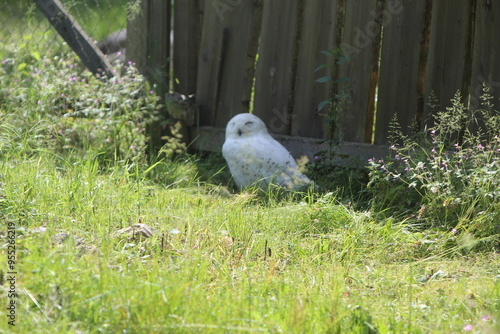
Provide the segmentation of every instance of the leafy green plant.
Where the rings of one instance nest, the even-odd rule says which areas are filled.
[[[20,133],[40,122],[46,125],[43,134],[46,146],[58,152],[78,150],[83,153],[97,151],[102,159],[111,161],[116,158],[134,161],[146,162],[146,152],[149,142],[148,127],[153,124],[162,126],[161,107],[155,92],[155,87],[151,87],[143,76],[139,74],[132,63],[122,64],[115,70],[124,74],[111,78],[96,78],[90,73],[82,69],[76,57],[69,53],[58,56],[35,57],[29,50],[22,50],[23,54],[14,53],[3,61],[0,70],[0,100],[9,107],[8,113],[24,115],[19,118],[13,117],[11,126],[16,127]],[[182,144],[177,131],[173,136],[167,138],[165,149],[169,148],[176,152],[185,148]],[[25,54],[31,55],[27,59]]]
[[[328,156],[333,155],[333,147],[336,142],[342,142],[342,125],[346,116],[345,108],[351,103],[351,97],[349,93],[349,89],[345,84],[349,82],[349,78],[343,77],[339,77],[339,65],[347,62],[351,59],[345,57],[342,47],[337,49],[322,51],[321,53],[331,58],[331,63],[319,65],[315,70],[316,73],[324,69],[329,69],[331,73],[316,80],[317,83],[323,83],[331,85],[332,97],[319,103],[317,108],[317,112],[324,117],[327,124],[327,138],[330,148],[328,152]],[[337,130],[339,135],[334,134]]]
[[[452,100],[452,105],[445,110],[435,113],[434,124],[428,131],[413,138],[402,136],[398,128],[393,129],[392,139],[400,138],[401,146],[393,143],[391,156],[379,161],[370,161],[370,175],[369,190],[373,197],[371,209],[375,212],[383,212],[413,217],[419,224],[457,230],[465,230],[479,237],[500,236],[500,195],[500,129],[499,125],[500,114],[494,110],[485,88],[483,108],[471,114],[463,104],[459,92]]]
[[[337,166],[334,161],[338,157],[335,151],[335,147],[343,142],[343,125],[347,117],[347,109],[351,102],[351,97],[349,85],[349,78],[345,77],[340,77],[340,66],[352,60],[345,56],[345,51],[341,48],[323,51],[321,53],[327,56],[331,63],[319,65],[315,70],[316,73],[328,68],[328,74],[317,79],[316,82],[328,85],[333,96],[321,102],[320,102],[317,108],[317,112],[324,117],[324,120],[327,125],[327,138],[324,142],[328,142],[328,148],[324,150],[316,152],[314,156],[314,160],[308,166],[308,174],[320,185],[329,189],[342,189],[341,197],[349,200],[358,199],[366,183],[366,173],[363,169]]]
[[[328,159],[327,152],[319,152],[314,156],[314,160],[307,165],[307,175],[317,183],[321,188],[320,190],[332,190],[336,191],[339,198],[344,202],[353,204],[354,203],[360,207],[364,207],[367,205],[368,197],[365,191],[366,185],[368,182],[368,172],[365,168],[354,166],[340,166],[332,164],[330,159]]]

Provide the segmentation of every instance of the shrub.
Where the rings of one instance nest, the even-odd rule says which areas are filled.
[[[370,161],[368,189],[372,196],[372,211],[394,215],[405,215],[414,219],[425,227],[431,226],[457,230],[464,229],[479,237],[486,237],[500,234],[500,140],[500,114],[494,110],[486,86],[483,97],[483,108],[472,113],[462,104],[460,94],[456,94],[452,101],[452,106],[441,112],[436,113],[433,126],[427,131],[412,137],[403,136],[399,128],[393,127],[392,135],[391,156],[379,161]]]
[[[37,124],[45,124],[38,132],[37,145],[59,153],[67,151],[78,151],[84,154],[99,154],[100,158],[112,161],[118,158],[129,161],[144,161],[146,157],[145,153],[150,139],[148,129],[152,124],[159,125],[163,120],[160,114],[162,108],[155,93],[155,87],[151,87],[143,76],[139,74],[132,63],[118,65],[116,70],[124,74],[111,78],[97,78],[80,66],[77,57],[71,53],[41,57],[25,48],[11,51],[8,57],[3,60],[0,69],[0,117],[10,119],[10,127],[18,133],[24,133]],[[180,144],[177,137],[169,142],[169,147]]]

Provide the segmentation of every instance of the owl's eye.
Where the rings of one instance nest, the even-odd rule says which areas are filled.
[[[249,121],[245,123],[245,126],[247,126],[251,124],[253,124],[253,122],[251,121]]]

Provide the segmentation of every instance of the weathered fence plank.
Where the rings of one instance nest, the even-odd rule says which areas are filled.
[[[203,23],[203,16],[204,0],[184,0],[175,2],[173,18],[174,22],[173,70],[174,76],[174,91],[188,95],[196,93],[199,47],[200,49],[201,34]]]
[[[45,15],[51,24],[66,42],[80,58],[85,65],[92,73],[101,75],[105,74],[109,77],[114,76],[111,66],[102,53],[86,33],[64,7],[59,0],[34,0],[35,3]]]
[[[198,67],[197,100],[200,105],[200,124],[211,124],[217,126],[225,126],[228,120],[235,114],[249,111],[250,97],[254,74],[254,61],[257,50],[261,16],[262,4],[261,0],[251,1],[206,1],[204,9],[204,19]]]
[[[170,64],[170,52],[171,6],[170,1],[160,0],[144,0],[133,4],[140,6],[129,13],[127,25],[127,50],[126,54],[127,58],[135,63],[138,70],[154,85],[156,92],[162,99],[169,90]],[[160,147],[162,143],[161,139],[163,130],[161,126],[157,125],[149,127],[148,131],[151,139],[151,147]]]
[[[425,1],[405,2],[404,7],[393,8],[389,6],[384,9],[383,21],[383,35],[378,94],[378,101],[376,117],[375,143],[386,143],[391,119],[396,115],[401,127],[405,132],[415,120],[417,111],[418,102],[417,89],[419,70],[422,35],[425,12]]]
[[[423,130],[427,125],[424,119],[424,114],[426,102],[428,98],[425,94],[426,92],[427,66],[429,55],[430,32],[431,30],[432,12],[433,0],[425,0],[425,9],[422,26],[421,45],[419,59],[419,66],[417,84],[417,89],[416,93],[417,97],[417,109],[415,117],[416,119],[417,132]]]
[[[483,83],[492,88],[489,93],[495,98],[490,102],[494,102],[497,111],[499,107],[500,91],[500,66],[497,65],[500,58],[500,43],[498,43],[498,35],[500,20],[500,3],[491,1],[489,7],[482,1],[477,1],[476,12],[473,61],[471,80],[470,105],[471,110],[475,110],[481,106],[481,99]]]
[[[373,46],[380,37],[380,24],[376,21],[377,13],[377,1],[368,1],[361,6],[357,1],[347,1],[345,13],[345,23],[343,35],[343,41],[341,46],[344,50],[344,55],[351,60],[341,65],[341,77],[349,78],[350,82],[350,94],[353,102],[348,106],[346,113],[345,131],[343,140],[347,141],[364,142],[371,142],[371,131],[367,132],[367,128],[372,128],[371,119],[373,110],[369,111],[369,107],[374,105],[374,101],[372,77],[372,73],[374,69],[374,65],[378,64],[378,59],[374,59]]]
[[[274,0],[264,2],[261,34],[257,67],[255,77],[255,95],[253,112],[263,120],[273,133],[289,133],[291,110],[292,106],[293,82],[295,71],[294,57],[297,45],[296,33],[298,28],[297,15],[299,0]]]
[[[456,92],[461,90],[464,84],[464,80],[471,80],[464,75],[465,67],[471,66],[470,61],[466,56],[470,45],[467,45],[469,30],[469,17],[471,13],[471,1],[467,0],[458,0],[451,6],[445,1],[434,1],[433,5],[428,57],[426,87],[425,96],[429,97],[433,91],[436,96],[438,104],[443,108],[450,105],[450,99],[454,96]],[[432,122],[432,109],[427,103],[424,108],[424,122]],[[468,95],[467,91],[464,95]]]
[[[139,8],[135,8],[132,12],[128,14],[127,21],[127,48],[126,55],[127,59],[135,63],[137,68],[144,74],[147,69],[147,62],[148,26],[149,1],[143,1],[134,4],[140,6]]]
[[[304,2],[304,13],[296,73],[291,135],[320,138],[326,138],[327,130],[325,119],[318,111],[318,105],[332,96],[332,81],[324,82],[315,82],[320,78],[334,75],[331,66],[335,66],[336,59],[320,52],[333,50],[339,47],[335,42],[337,30],[342,22],[337,22],[338,1],[324,0]],[[315,72],[320,65],[329,65],[323,69]],[[328,105],[321,111],[326,112]]]
[[[127,28],[127,58],[136,63],[137,68],[153,82],[156,86],[156,90],[159,96],[163,96],[167,92],[169,87],[170,67],[170,13],[171,5],[169,1],[159,0],[145,0],[140,2],[140,10],[130,13]]]
[[[198,66],[196,96],[197,103],[199,104],[199,120],[201,125],[214,125],[216,115],[218,99],[218,94],[220,87],[223,57],[224,53],[223,44],[227,42],[222,39],[227,39],[224,34],[224,27],[221,20],[218,16],[210,1],[205,1],[204,6],[204,12],[202,32],[198,57]]]
[[[149,0],[150,16],[148,23],[148,51],[148,76],[153,79],[157,86],[156,91],[162,98],[169,89],[170,67],[170,40],[171,18],[171,6],[170,1],[160,0]]]

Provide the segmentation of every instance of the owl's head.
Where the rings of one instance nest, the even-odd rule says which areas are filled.
[[[248,113],[242,113],[233,117],[228,123],[226,129],[226,139],[228,138],[232,139],[243,138],[261,134],[268,134],[266,126],[262,120],[256,116],[252,114]]]

